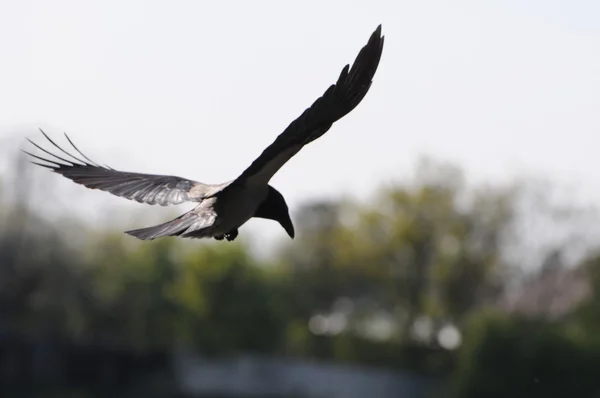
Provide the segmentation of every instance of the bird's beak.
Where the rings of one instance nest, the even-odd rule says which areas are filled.
[[[280,223],[287,233],[293,240],[295,236],[295,232],[293,224],[289,215],[283,220],[280,220]]]

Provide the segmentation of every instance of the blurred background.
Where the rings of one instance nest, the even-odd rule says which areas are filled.
[[[600,397],[600,161],[598,155],[600,124],[600,3],[593,1],[351,1],[255,2],[145,1],[5,1],[0,1],[0,385],[1,397],[302,398],[411,397]],[[370,92],[360,106],[288,163],[271,181],[287,198],[298,235],[292,241],[276,223],[254,219],[242,228],[236,242],[192,241],[169,238],[140,242],[121,231],[152,225],[183,213],[192,206],[149,207],[87,189],[29,163],[19,149],[33,150],[24,137],[43,143],[39,127],[64,145],[63,131],[92,159],[120,170],[177,175],[209,183],[233,179],[336,79],[381,22],[386,39],[382,60]]]

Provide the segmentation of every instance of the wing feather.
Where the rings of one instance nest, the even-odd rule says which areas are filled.
[[[128,234],[142,240],[152,240],[160,237],[169,236],[177,236],[185,238],[203,238],[211,236],[211,228],[214,224],[216,219],[216,214],[210,209],[201,207],[193,209],[170,221],[150,227],[127,231],[125,232]]]
[[[32,163],[49,169],[77,183],[92,189],[97,189],[108,192],[114,195],[152,205],[156,204],[164,206],[178,204],[185,202],[198,202],[222,190],[228,183],[215,185],[202,183],[175,176],[136,173],[119,171],[107,166],[101,166],[82,153],[73,143],[69,137],[65,134],[68,141],[81,157],[74,156],[54,142],[50,137],[40,130],[47,140],[63,154],[69,158],[62,157],[43,148],[39,145],[28,139],[30,143],[50,157],[38,156],[26,151],[28,155],[45,163],[32,161]]]
[[[381,35],[381,26],[380,24],[370,37],[367,44],[361,49],[352,66],[346,65],[342,70],[335,84],[330,86],[323,95],[319,98],[284,130],[268,148],[237,178],[236,182],[249,182],[254,181],[262,183],[268,182],[279,169],[304,146],[325,134],[335,122],[349,113],[360,103],[367,93],[371,85],[373,77],[379,65],[385,37]]]

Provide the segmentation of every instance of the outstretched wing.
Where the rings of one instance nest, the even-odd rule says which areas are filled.
[[[279,169],[305,145],[320,137],[329,130],[333,123],[340,119],[351,111],[360,103],[367,93],[370,87],[381,57],[384,39],[381,35],[381,24],[372,34],[368,42],[359,52],[351,68],[347,64],[343,69],[336,83],[330,86],[323,95],[319,98],[282,132],[271,145],[237,178],[235,182],[260,183],[268,182]]]
[[[92,189],[99,189],[121,197],[152,205],[157,204],[164,206],[178,204],[185,202],[198,202],[222,190],[228,183],[216,185],[205,184],[175,176],[171,176],[135,173],[118,171],[106,166],[101,166],[91,160],[78,149],[69,138],[65,135],[71,145],[83,159],[76,157],[59,146],[44,133],[40,130],[52,145],[73,160],[61,157],[45,149],[28,139],[31,144],[51,157],[47,158],[34,155],[26,151],[28,155],[46,163],[31,162],[38,165],[49,169],[77,183]]]
[[[126,233],[139,239],[144,240],[152,240],[160,237],[169,236],[177,236],[185,238],[204,238],[212,236],[212,227],[217,219],[217,215],[212,208],[212,204],[205,206],[201,204],[197,207],[172,220],[155,226],[128,231]]]

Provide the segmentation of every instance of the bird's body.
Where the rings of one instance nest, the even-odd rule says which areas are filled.
[[[217,214],[222,215],[217,217],[214,226],[215,230],[214,232],[215,236],[223,236],[237,229],[255,215],[260,204],[264,202],[269,192],[268,185],[233,185],[225,189],[221,194],[217,196],[214,205]],[[229,198],[235,198],[235,200],[229,200]]]
[[[270,179],[285,163],[305,146],[328,131],[334,122],[346,115],[360,103],[368,91],[380,59],[384,40],[379,26],[359,53],[351,69],[346,65],[336,82],[299,117],[291,123],[263,153],[236,179],[222,184],[206,184],[174,176],[170,176],[123,172],[95,163],[77,149],[67,136],[69,142],[82,158],[73,156],[55,143],[42,131],[45,137],[58,149],[70,158],[62,157],[48,151],[32,142],[37,148],[56,159],[50,159],[27,153],[45,163],[34,163],[47,168],[91,189],[100,189],[125,198],[148,204],[171,205],[189,202],[197,204],[194,208],[173,220],[154,226],[126,232],[140,239],[149,240],[164,236],[177,236],[189,238],[209,238],[233,240],[237,237],[239,227],[254,217],[274,220],[280,223],[291,238],[295,233],[286,202],[282,195],[269,184]]]
[[[195,208],[176,219],[160,225],[126,232],[141,239],[153,239],[156,233],[172,235],[176,234],[183,237],[197,238],[214,237],[220,240],[225,238],[232,241],[237,235],[237,229],[255,215],[259,206],[263,203],[269,192],[268,186],[264,185],[251,186],[231,185],[218,192],[213,196],[203,199]]]

